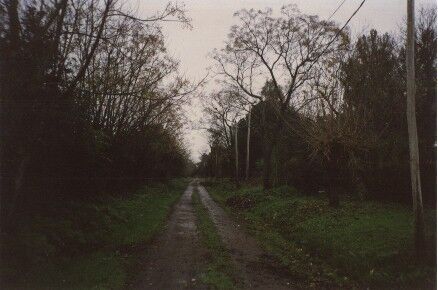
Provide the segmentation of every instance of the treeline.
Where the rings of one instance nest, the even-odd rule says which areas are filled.
[[[243,10],[236,13],[240,23],[232,28],[225,48],[213,53],[218,75],[222,82],[222,89],[205,97],[204,106],[209,134],[210,152],[203,155],[198,166],[198,175],[218,177],[263,179],[264,187],[269,189],[272,185],[290,184],[307,193],[322,191],[328,192],[332,205],[338,205],[338,193],[354,194],[360,197],[404,201],[411,201],[410,188],[409,153],[406,114],[406,94],[405,33],[381,33],[373,29],[353,40],[348,31],[335,23],[300,13],[295,6],[283,7],[280,17],[272,17],[272,11]],[[416,93],[421,175],[423,194],[427,204],[434,205],[436,200],[436,37],[436,7],[419,9],[416,27]]]
[[[27,216],[46,211],[60,202],[93,199],[103,194],[122,194],[150,179],[164,179],[183,174],[189,156],[181,141],[182,117],[179,113],[182,104],[186,101],[194,86],[177,74],[178,62],[167,55],[159,22],[166,20],[179,22],[183,25],[190,25],[183,7],[170,3],[160,12],[145,19],[140,19],[123,7],[120,0],[79,0],[33,1],[3,0],[0,7],[1,162],[1,226],[4,231],[13,230],[18,221]]]

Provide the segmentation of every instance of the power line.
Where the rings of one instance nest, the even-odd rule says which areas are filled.
[[[336,34],[327,44],[323,50],[317,56],[310,65],[311,66],[308,68],[308,72],[318,60],[326,51],[330,46],[337,38],[349,23],[362,7],[366,1],[367,0],[363,0],[358,7],[352,14],[346,22]],[[343,0],[341,3],[332,14],[328,19],[334,15],[346,1],[347,0]],[[285,117],[280,116],[286,124],[288,122],[283,118]],[[295,134],[299,131],[295,129]],[[278,114],[281,112],[275,112]],[[292,129],[292,127],[289,123],[288,125],[290,125]]]
[[[334,41],[338,38],[341,33],[349,23],[352,19],[362,7],[366,0],[363,0],[358,7],[349,18],[346,22],[331,40],[327,43],[325,47],[316,57],[308,69],[312,68],[313,66],[318,60],[327,50]]]
[[[338,11],[343,5],[346,1],[347,0],[343,0],[334,11],[328,18],[327,21],[331,19]]]
[[[326,20],[328,22],[339,10],[344,4],[346,1],[347,0],[343,0],[331,14]],[[324,32],[324,28],[323,26],[320,30],[320,31],[311,41],[311,42],[315,42],[319,40],[319,39],[322,35]]]

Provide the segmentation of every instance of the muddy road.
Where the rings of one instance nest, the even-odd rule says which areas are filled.
[[[204,206],[208,211],[217,228],[218,232],[230,254],[242,279],[243,289],[291,289],[293,285],[284,273],[284,269],[278,266],[269,254],[264,251],[257,243],[255,239],[248,235],[241,226],[231,219],[226,213],[209,195],[206,189],[198,184],[198,189],[201,200]]]
[[[197,219],[192,202],[192,193],[197,189],[202,203],[207,210],[235,266],[239,288],[248,289],[288,289],[295,288],[292,282],[261,247],[257,243],[255,239],[250,236],[219,207],[209,195],[206,189],[194,181],[187,188],[179,201],[175,206],[170,216],[165,231],[153,242],[141,264],[142,269],[138,278],[128,289],[210,289],[199,280],[199,275],[207,265],[205,258],[208,254],[206,249],[202,245],[197,227]]]
[[[169,218],[165,231],[153,242],[148,251],[141,264],[142,269],[138,278],[128,289],[152,289],[156,290],[167,289],[209,289],[196,278],[205,264],[204,259],[206,251],[202,246],[196,225],[196,217],[192,203],[192,195],[194,188],[192,182],[187,188],[179,201],[174,207],[173,211]]]

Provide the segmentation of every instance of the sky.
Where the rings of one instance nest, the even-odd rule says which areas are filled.
[[[192,29],[185,29],[177,23],[164,23],[163,28],[166,44],[169,54],[180,61],[180,71],[185,77],[194,82],[200,81],[210,70],[209,68],[213,63],[207,55],[215,48],[222,48],[232,25],[237,23],[233,16],[234,12],[245,8],[264,9],[268,7],[273,9],[275,14],[283,5],[296,4],[301,12],[312,15],[317,15],[322,19],[327,19],[344,0],[293,0],[289,1],[273,0],[185,0],[177,3],[184,3],[189,17],[192,19]],[[361,9],[352,20],[349,26],[353,36],[360,34],[374,28],[381,32],[397,32],[406,14],[406,0],[367,0]],[[194,162],[198,161],[201,154],[208,151],[207,134],[201,129],[197,128],[202,116],[202,110],[198,100],[194,99],[191,105],[184,109],[190,122],[185,130],[184,140]],[[164,8],[168,1],[156,0],[128,0],[129,7],[136,10],[139,17],[146,17]],[[345,0],[344,4],[331,19],[343,25],[363,0]],[[416,7],[436,5],[436,0],[416,0]],[[210,80],[204,89],[205,93],[214,89],[216,85],[213,80]]]

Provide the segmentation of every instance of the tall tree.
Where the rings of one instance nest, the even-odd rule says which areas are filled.
[[[261,101],[263,97],[260,93],[264,79],[269,79],[276,93],[274,97],[277,111],[279,115],[284,114],[289,106],[295,107],[299,105],[299,92],[315,72],[315,62],[323,60],[325,56],[341,48],[347,44],[348,37],[342,33],[335,23],[319,20],[318,16],[312,16],[300,13],[295,6],[286,6],[281,9],[281,17],[272,17],[272,10],[258,11],[252,9],[239,11],[235,15],[239,20],[239,24],[232,27],[225,48],[212,54],[218,67],[218,72],[231,87],[241,90],[251,98]],[[266,166],[264,170],[264,185],[267,189],[271,187],[270,173],[271,169],[268,158],[265,162]],[[276,134],[268,145],[267,154],[272,155],[272,149],[279,138]],[[282,122],[278,122],[278,128],[282,127]]]
[[[146,142],[146,134],[153,134],[178,152],[172,155],[164,150],[159,153],[175,159],[183,158],[183,148],[178,140],[178,134],[181,120],[176,111],[192,90],[187,82],[176,74],[178,63],[169,57],[166,53],[158,23],[163,20],[172,20],[189,24],[183,8],[170,3],[162,12],[145,19],[139,19],[130,13],[124,12],[118,0],[29,1],[5,0],[0,3],[0,73],[2,141],[1,158],[3,162],[1,183],[2,191],[1,202],[2,226],[14,221],[13,215],[25,212],[43,202],[53,200],[61,192],[65,195],[69,191],[85,196],[97,186],[101,180],[108,181],[125,173],[110,166],[117,159],[124,168],[131,160],[114,155],[117,150],[125,151],[130,146],[135,147],[150,148],[152,142]],[[80,185],[74,180],[77,176],[86,180]],[[143,167],[142,174],[151,174]]]

